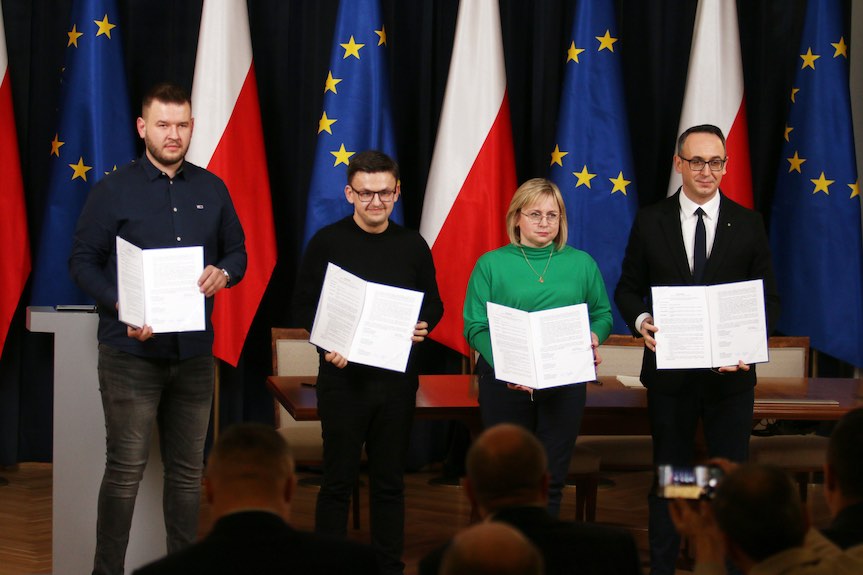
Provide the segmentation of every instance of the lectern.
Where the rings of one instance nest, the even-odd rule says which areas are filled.
[[[53,574],[79,575],[92,572],[96,535],[97,499],[105,462],[105,426],[97,375],[97,314],[78,311],[56,311],[50,307],[28,307],[26,321],[29,332],[54,333],[53,483]],[[165,555],[166,539],[162,508],[162,463],[158,448],[158,439],[154,433],[149,462],[138,494],[126,559],[126,572]]]

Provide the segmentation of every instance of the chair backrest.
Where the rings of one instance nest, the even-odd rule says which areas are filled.
[[[319,357],[315,346],[309,343],[309,331],[299,328],[272,328],[272,350],[273,374],[283,376],[293,375],[298,376],[314,376],[318,373]]]
[[[810,341],[808,336],[776,336],[768,338],[769,362],[757,365],[757,374],[761,377],[809,377],[809,355]]]
[[[619,375],[634,376],[640,376],[644,348],[643,339],[625,335],[610,335],[600,347],[599,351],[602,361],[597,368],[597,376],[615,376]]]

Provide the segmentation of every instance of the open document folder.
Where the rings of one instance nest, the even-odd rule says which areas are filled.
[[[120,321],[137,328],[150,325],[155,333],[199,331],[205,330],[205,298],[197,283],[203,271],[203,246],[155,249],[142,249],[118,236],[116,240],[118,287],[118,312]]]
[[[665,286],[652,288],[654,324],[660,329],[655,333],[657,369],[714,368],[737,365],[739,361],[749,364],[769,361],[763,283],[761,279],[708,286]]]
[[[581,304],[534,312],[526,312],[487,301],[487,309],[496,379],[538,389],[596,380],[587,304]]]
[[[420,292],[366,281],[329,262],[310,336],[310,342],[327,351],[335,351],[352,362],[403,372],[406,368],[412,345],[412,337],[420,312],[424,294]]]

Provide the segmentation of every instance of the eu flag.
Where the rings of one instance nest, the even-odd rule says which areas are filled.
[[[130,112],[124,69],[122,43],[115,0],[79,0],[73,3],[70,23],[63,39],[66,49],[65,65],[62,72],[58,128],[50,144],[50,160],[46,210],[43,219],[33,277],[32,302],[35,306],[92,302],[70,279],[67,264],[77,219],[92,185],[107,173],[135,158],[133,122]]]
[[[395,158],[395,142],[390,103],[387,52],[387,33],[383,21],[378,0],[340,0],[328,73],[324,85],[324,106],[317,130],[318,136],[308,201],[306,225],[303,241],[304,247],[319,228],[353,213],[353,207],[345,200],[346,170],[351,156],[358,151],[377,149]],[[402,223],[401,204],[396,202],[391,218],[397,222]]]
[[[841,2],[837,0],[809,0],[794,84],[789,95],[790,111],[784,131],[784,139],[771,220],[771,244],[783,310],[778,327],[784,334],[809,336],[814,348],[859,367],[863,367],[863,252],[861,248],[861,206],[859,181],[856,170],[849,87],[849,48],[844,33]]]
[[[555,146],[551,154],[549,177],[559,186],[566,205],[568,224],[568,244],[587,252],[597,261],[608,292],[613,293],[619,279],[622,262],[631,226],[638,207],[620,63],[620,46],[616,31],[616,19],[612,0],[578,2],[570,44],[566,52],[566,70],[562,90]],[[612,333],[630,333],[611,298],[614,322]]]

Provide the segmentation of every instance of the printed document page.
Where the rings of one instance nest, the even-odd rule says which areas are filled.
[[[487,309],[496,377],[504,381],[539,389],[594,380],[596,376],[591,345],[589,317],[586,304],[582,304],[535,312],[527,312],[488,302]]]
[[[412,346],[412,335],[419,316],[424,295],[420,292],[366,281],[329,262],[310,339],[311,343],[329,351],[336,351],[352,362],[403,372],[406,368]]]
[[[654,321],[659,330],[656,334],[656,356],[658,369],[714,368],[735,365],[741,360],[748,364],[768,361],[766,323],[763,293],[763,283],[761,279],[709,286],[662,286],[652,288]]]
[[[150,325],[155,333],[205,331],[205,298],[197,284],[203,270],[203,246],[144,250],[118,236],[116,241],[117,257],[119,320],[134,327]]]

